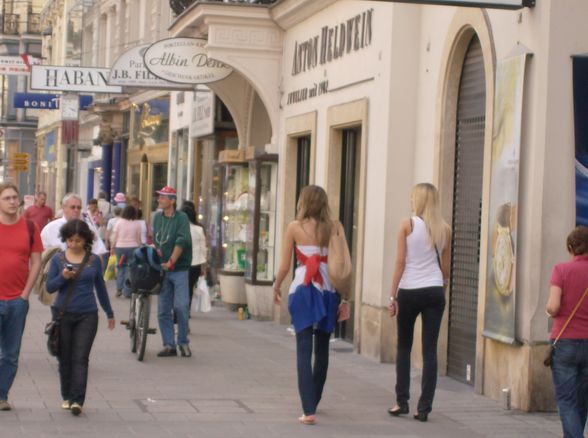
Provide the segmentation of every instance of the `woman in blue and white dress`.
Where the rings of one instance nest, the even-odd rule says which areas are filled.
[[[304,414],[298,420],[304,424],[316,424],[316,409],[321,397],[327,374],[329,351],[329,339],[337,321],[339,312],[348,313],[348,309],[340,306],[348,306],[347,301],[341,299],[329,280],[327,264],[328,258],[328,246],[331,235],[341,224],[332,222],[326,192],[320,187],[311,185],[304,188],[301,192],[297,207],[297,219],[288,225],[284,239],[281,262],[274,285],[274,297],[277,304],[281,303],[281,284],[290,271],[292,254],[295,250],[298,265],[288,296],[288,307],[296,334],[298,386]],[[312,364],[313,338],[314,336],[314,367]]]

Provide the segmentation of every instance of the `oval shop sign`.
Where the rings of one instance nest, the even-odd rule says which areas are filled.
[[[143,56],[144,64],[149,71],[156,76],[167,81],[186,84],[204,84],[218,81],[224,79],[232,73],[233,69],[222,62],[208,58],[205,50],[206,40],[194,38],[171,38],[158,41],[147,48]]]

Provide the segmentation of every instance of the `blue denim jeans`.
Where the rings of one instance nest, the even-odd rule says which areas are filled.
[[[553,353],[552,362],[552,374],[555,388],[556,400],[565,438],[583,438],[586,424],[588,411],[588,339],[560,339]]]
[[[189,273],[186,269],[185,271],[166,271],[161,290],[158,299],[158,321],[164,346],[175,348],[176,344],[174,337],[174,327],[173,314],[176,314],[178,328],[177,341],[177,345],[185,345],[189,344],[188,335],[189,295]]]
[[[128,265],[132,257],[134,252],[137,248],[115,248],[115,253],[117,260],[117,275],[116,279],[117,289],[122,291],[125,297],[130,298],[131,296],[131,289],[127,286],[126,281],[128,277]],[[124,256],[123,263],[120,262],[122,256]]]
[[[317,407],[321,399],[323,390],[327,375],[329,356],[329,340],[331,334],[320,330],[316,330],[311,326],[296,333],[298,386],[304,415],[315,415]],[[314,366],[312,366],[313,340],[314,333]]]
[[[62,399],[83,405],[85,401],[87,384],[90,352],[97,332],[98,324],[98,312],[84,313],[70,313],[66,312],[61,320],[60,331],[60,352],[58,358]],[[59,312],[58,308],[52,307],[52,314],[55,319]]]
[[[24,331],[26,319],[29,307],[29,302],[19,297],[12,300],[0,300],[0,400],[7,400],[9,391],[13,383],[18,367],[18,362],[22,337]]]

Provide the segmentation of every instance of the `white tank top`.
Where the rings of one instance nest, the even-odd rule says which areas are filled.
[[[411,233],[406,238],[406,257],[405,268],[399,284],[399,288],[406,289],[414,289],[438,286],[443,286],[443,276],[439,264],[435,247],[431,244],[424,220],[415,215],[412,219],[413,228]],[[443,248],[438,248],[440,258]]]

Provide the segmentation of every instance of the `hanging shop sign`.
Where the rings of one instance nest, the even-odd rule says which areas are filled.
[[[28,93],[15,93],[14,98],[14,108],[35,109],[60,109],[60,95],[54,94]],[[93,96],[87,95],[79,95],[79,110],[86,110],[93,102]]]
[[[505,9],[521,9],[525,7],[534,7],[537,0],[487,0],[489,1],[481,0],[375,0],[380,1],[404,3],[409,3],[433,5],[446,5],[453,6],[476,7],[484,8]]]
[[[198,90],[195,93],[192,111],[192,115],[190,127],[190,137],[201,137],[214,133],[214,95],[211,90],[203,91]]]
[[[0,74],[5,75],[15,75],[20,76],[25,75],[29,75],[31,70],[30,69],[32,65],[40,64],[40,59],[27,55],[23,55],[19,56],[0,56]]]
[[[232,68],[219,61],[209,58],[205,50],[206,40],[194,38],[171,38],[158,41],[147,48],[143,56],[144,64],[148,71],[160,78],[167,81],[186,84],[203,84],[215,82],[224,79],[232,73]]]
[[[56,66],[36,65],[32,67],[30,88],[40,90],[98,93],[121,93],[123,87],[108,85],[108,78],[110,70],[106,68],[78,67],[66,66]]]
[[[192,86],[175,83],[164,80],[153,74],[145,67],[143,57],[144,53],[150,47],[150,43],[132,48],[120,56],[111,67],[108,82],[109,85],[114,85],[128,87],[135,87],[151,89],[186,90],[193,90]]]

